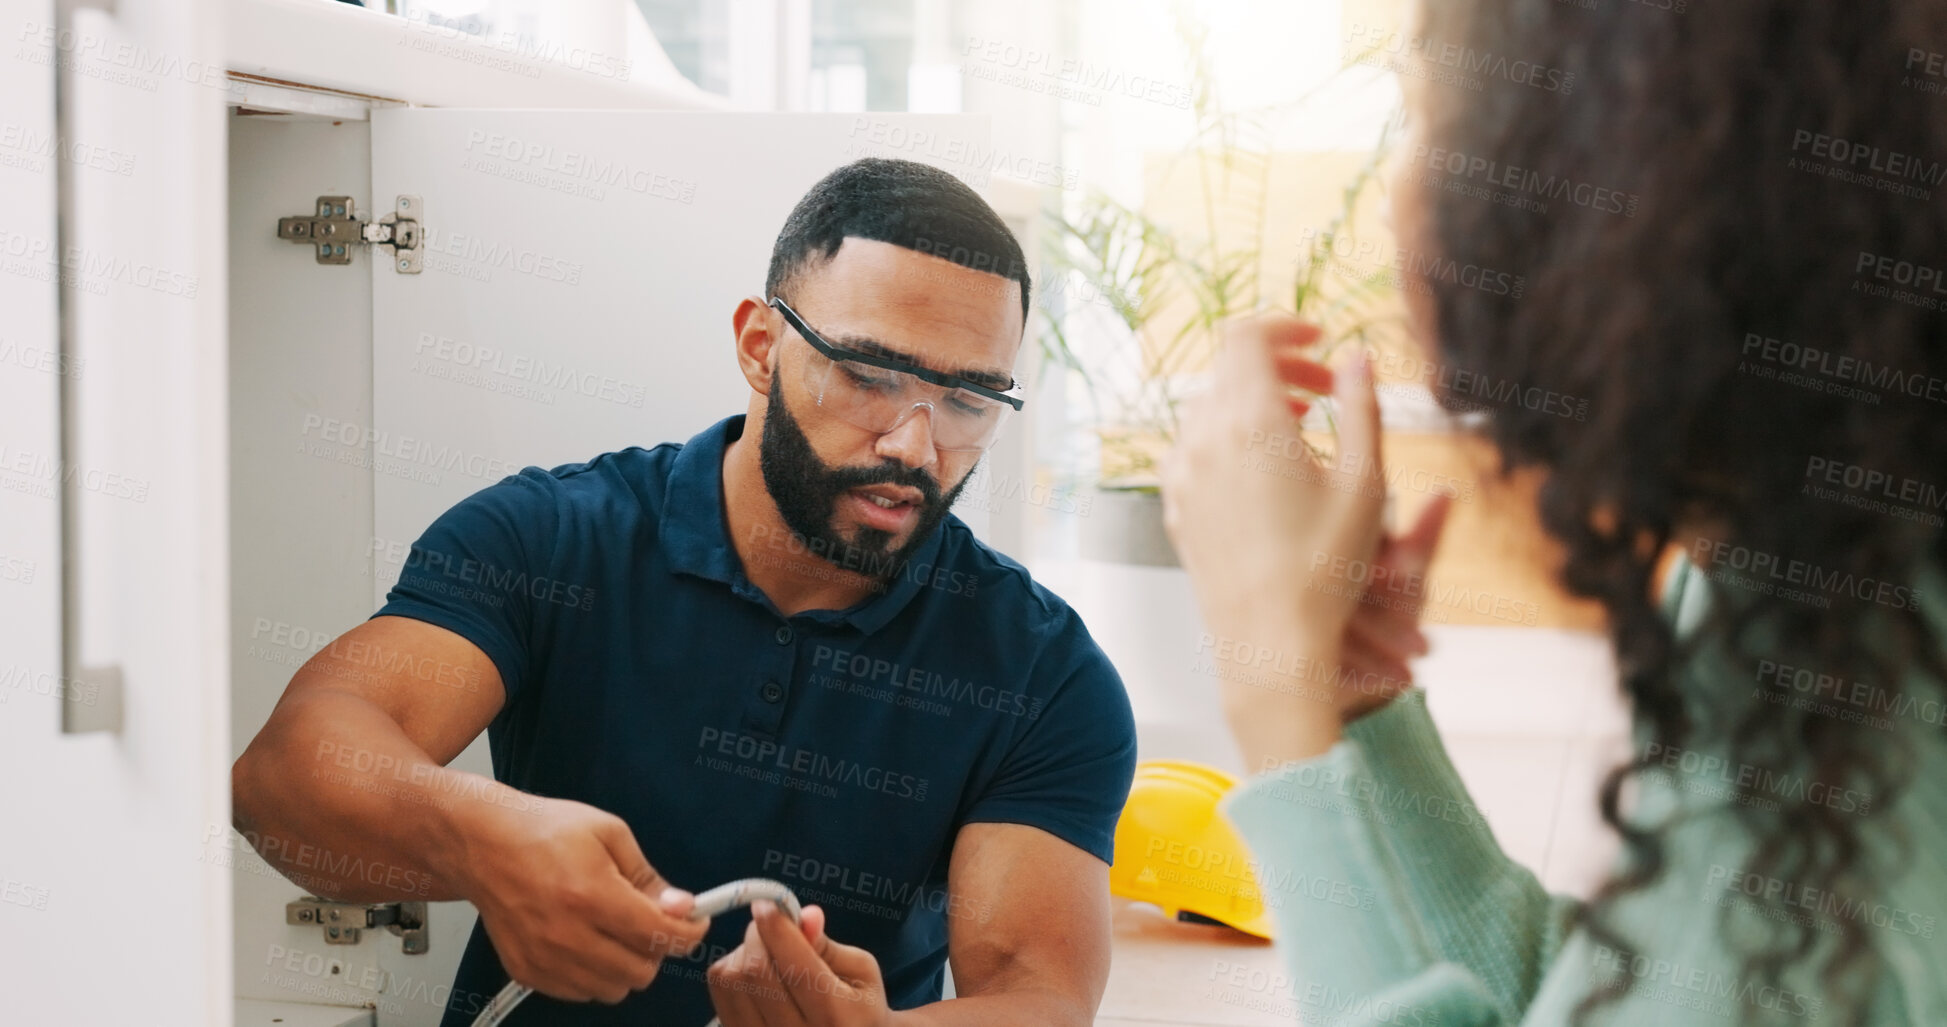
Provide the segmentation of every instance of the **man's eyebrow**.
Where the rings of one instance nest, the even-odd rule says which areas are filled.
[[[828,336],[828,340],[834,345],[867,355],[882,357],[929,370],[938,370],[922,363],[909,354],[871,338],[851,335]],[[1015,385],[1010,373],[990,369],[964,368],[940,370],[944,374],[955,376],[998,392],[1005,392]]]

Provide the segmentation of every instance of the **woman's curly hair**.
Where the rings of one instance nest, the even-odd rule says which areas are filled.
[[[1916,575],[1945,556],[1939,513],[1947,468],[1947,197],[1935,196],[1947,157],[1947,80],[1924,54],[1947,48],[1947,3],[1925,0],[1824,3],[1777,0],[1422,0],[1413,91],[1420,132],[1407,166],[1413,247],[1526,278],[1518,296],[1434,279],[1421,318],[1438,347],[1449,408],[1490,408],[1486,429],[1506,468],[1541,471],[1540,520],[1565,549],[1564,585],[1603,604],[1639,737],[1632,758],[1605,779],[1600,808],[1624,840],[1624,862],[1580,916],[1599,942],[1635,955],[1609,915],[1617,901],[1663,873],[1668,827],[1622,814],[1624,789],[1653,772],[1647,752],[1715,752],[1730,762],[1870,797],[1848,810],[1819,794],[1780,795],[1741,775],[1737,800],[1712,816],[1736,817],[1755,845],[1745,871],[1868,901],[1886,867],[1872,865],[1872,833],[1900,841],[1885,815],[1914,774],[1916,733],[1797,708],[1780,666],[1935,699],[1946,676],[1939,642],[1917,609]],[[1801,917],[1779,916],[1770,940],[1736,946],[1750,980],[1776,984],[1787,972],[1817,974],[1832,1010],[1858,1013],[1876,982],[1878,957],[1857,919],[1829,942]],[[1713,615],[1693,639],[1677,639],[1652,595],[1658,564],[1679,547],[1706,573]],[[1937,498],[1915,519],[1857,485],[1869,474]],[[1600,981],[1576,1013],[1579,1023],[1627,990],[1626,974]],[[1784,897],[1752,900],[1783,914]]]

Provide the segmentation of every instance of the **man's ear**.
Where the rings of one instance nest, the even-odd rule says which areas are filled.
[[[768,396],[773,382],[773,354],[781,339],[772,332],[771,308],[758,296],[749,296],[740,301],[733,314],[733,331],[738,362],[746,381],[756,393]]]

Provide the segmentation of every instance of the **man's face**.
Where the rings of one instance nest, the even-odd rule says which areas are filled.
[[[932,436],[932,414],[921,408],[892,430],[880,434],[855,426],[820,407],[805,372],[822,369],[825,360],[773,310],[769,313],[779,343],[773,348],[773,376],[759,449],[763,479],[787,526],[834,563],[888,575],[943,521],[982,453],[938,450]],[[888,243],[848,237],[831,261],[800,276],[786,298],[807,324],[833,345],[866,351],[949,373],[1009,374],[1022,334],[1019,283]]]

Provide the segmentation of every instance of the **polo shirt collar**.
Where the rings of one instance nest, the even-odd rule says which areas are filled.
[[[667,480],[660,536],[672,570],[723,583],[743,597],[776,610],[768,598],[749,581],[727,532],[727,514],[723,503],[722,466],[728,443],[742,435],[746,415],[740,414],[725,418],[690,439],[675,457]],[[944,534],[943,525],[937,525],[885,590],[843,610],[809,610],[798,616],[824,623],[846,623],[869,635],[891,621],[917,594],[936,566]]]

